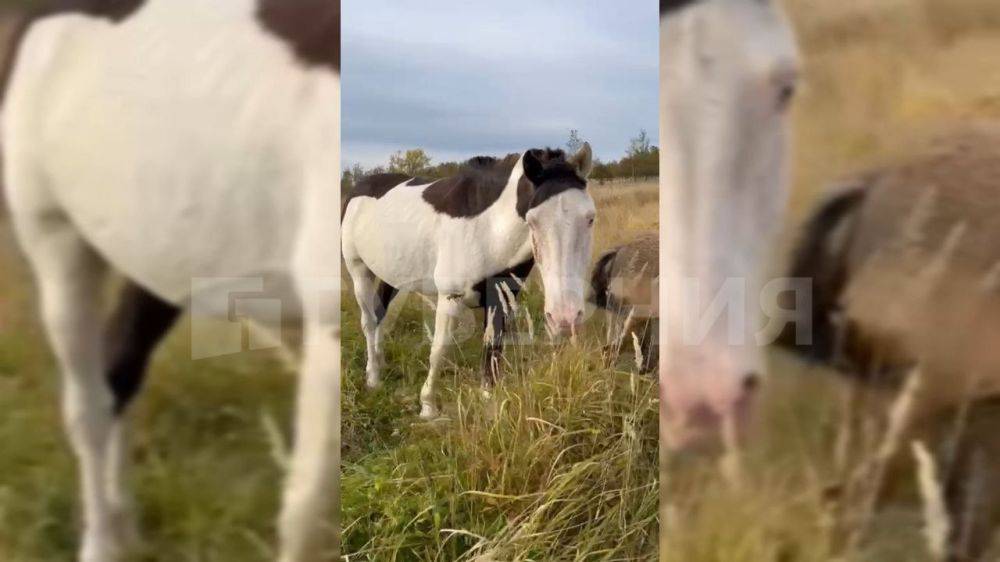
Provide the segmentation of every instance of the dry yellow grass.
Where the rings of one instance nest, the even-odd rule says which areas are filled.
[[[792,209],[793,217],[799,217],[830,181],[855,168],[905,153],[933,131],[966,119],[1000,118],[1000,74],[995,53],[1000,52],[1000,3],[990,0],[845,0],[838,2],[819,0],[783,0],[797,33],[803,56],[803,86],[795,106],[795,176]]]
[[[610,183],[603,185],[592,184],[590,191],[598,210],[595,228],[594,255],[599,255],[603,251],[632,240],[642,233],[657,232],[659,220],[658,205],[658,185],[656,181]]]

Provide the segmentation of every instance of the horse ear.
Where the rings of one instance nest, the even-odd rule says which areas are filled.
[[[540,185],[543,172],[543,166],[541,162],[531,149],[525,152],[522,159],[522,163],[525,177],[529,180],[536,186]]]
[[[593,162],[592,149],[588,142],[585,142],[575,155],[571,157],[570,161],[578,170],[582,178],[588,178],[593,168]]]

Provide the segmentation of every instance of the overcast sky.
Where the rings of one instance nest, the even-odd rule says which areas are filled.
[[[366,166],[384,164],[393,151],[418,147],[427,150],[436,162],[466,158],[479,154],[500,155],[533,147],[564,145],[570,129],[578,129],[583,139],[590,141],[599,159],[621,158],[629,140],[642,128],[657,139],[658,7],[652,0],[520,0],[490,1],[396,0],[343,0],[342,39],[342,128],[344,168],[358,161]]]

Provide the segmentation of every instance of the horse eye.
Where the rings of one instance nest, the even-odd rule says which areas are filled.
[[[789,106],[796,92],[796,86],[792,82],[781,86],[779,89],[777,101],[777,107],[779,111],[785,111]]]
[[[595,221],[595,217],[589,217],[588,220],[588,226],[593,226]]]

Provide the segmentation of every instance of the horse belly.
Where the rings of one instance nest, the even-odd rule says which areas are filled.
[[[413,190],[413,194],[401,192],[397,194],[391,192],[379,199],[361,198],[353,200],[349,209],[350,217],[345,216],[345,237],[349,236],[357,253],[365,264],[378,278],[399,289],[435,295],[437,288],[434,278],[435,265],[437,258],[436,235],[437,221],[429,206],[421,200],[418,191]],[[404,186],[393,190],[409,190]]]

